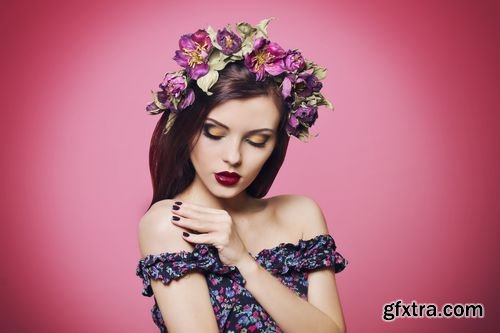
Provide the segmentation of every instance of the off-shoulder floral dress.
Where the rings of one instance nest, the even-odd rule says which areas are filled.
[[[191,252],[183,251],[148,255],[140,260],[136,270],[136,275],[142,279],[143,283],[142,295],[149,297],[154,295],[151,286],[151,280],[161,280],[166,286],[173,280],[179,279],[191,272],[201,272],[205,275],[209,291],[210,300],[214,311],[220,332],[234,333],[239,332],[283,332],[278,325],[256,300],[249,291],[245,289],[245,280],[236,267],[223,265],[214,246],[203,244],[196,244]],[[349,262],[336,250],[336,246],[331,234],[321,234],[311,239],[301,240],[296,244],[288,243],[282,243],[270,249],[264,249],[254,257],[256,261],[297,295],[307,300],[308,273],[314,270],[327,267],[332,267],[336,273],[341,272]],[[153,321],[158,327],[161,333],[167,332],[165,321],[169,318],[163,318],[155,298],[155,303],[151,311]]]

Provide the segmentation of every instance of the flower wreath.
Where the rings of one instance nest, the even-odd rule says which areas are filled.
[[[166,128],[168,132],[177,113],[193,104],[195,97],[194,90],[187,85],[191,80],[195,80],[198,86],[208,95],[213,94],[209,90],[217,81],[219,77],[218,71],[223,69],[229,63],[243,60],[246,67],[250,71],[256,74],[256,81],[263,80],[265,76],[271,76],[280,87],[282,96],[290,109],[286,130],[289,136],[294,135],[301,141],[306,142],[311,138],[320,134],[309,134],[309,129],[315,122],[318,117],[318,106],[324,105],[333,110],[333,105],[320,92],[323,85],[321,81],[326,77],[326,69],[319,66],[303,57],[300,50],[296,49],[286,51],[277,43],[269,41],[267,35],[267,26],[272,18],[263,20],[254,27],[245,22],[237,23],[235,33],[229,25],[216,33],[210,25],[206,30],[200,29],[193,33],[183,35],[179,41],[180,49],[176,51],[173,58],[183,69],[175,72],[167,73],[159,86],[161,90],[156,92],[152,91],[154,101],[146,106],[146,111],[152,114],[157,114],[169,109],[170,113]]]

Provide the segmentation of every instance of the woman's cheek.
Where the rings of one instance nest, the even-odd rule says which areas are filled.
[[[200,140],[201,145],[200,146],[203,152],[208,155],[209,153],[212,154],[214,153],[217,148],[218,141],[211,140],[205,137],[204,136],[201,142]]]
[[[265,152],[255,153],[252,159],[255,163],[254,170],[255,173],[258,173],[263,166],[270,155],[270,153]]]

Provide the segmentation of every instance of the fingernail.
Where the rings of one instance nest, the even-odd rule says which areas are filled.
[[[181,204],[182,206],[182,202],[178,201],[174,202],[175,204],[180,206]]]
[[[180,217],[176,216],[172,216],[172,220],[177,221],[181,220],[180,219]]]
[[[173,205],[173,210],[178,210],[181,208],[179,206],[175,205]]]
[[[189,233],[185,232],[183,232],[183,236],[185,237],[189,237]]]

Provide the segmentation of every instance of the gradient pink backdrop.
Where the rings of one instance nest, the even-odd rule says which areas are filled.
[[[277,17],[269,26],[270,37],[287,48],[301,48],[305,56],[330,69],[324,92],[336,106],[334,113],[322,108],[315,131],[322,134],[308,145],[293,139],[284,166],[269,196],[291,192],[311,196],[321,205],[340,252],[351,262],[345,271],[336,276],[349,332],[490,332],[499,327],[498,251],[500,212],[500,122],[499,109],[500,63],[500,9],[495,1],[307,1],[307,5],[260,1],[235,2],[191,1],[2,1],[0,7],[1,64],[2,210],[4,215],[0,238],[2,249],[0,326],[3,332],[157,332],[149,313],[153,300],[141,295],[142,284],[134,272],[138,260],[137,223],[150,202],[151,190],[148,167],[148,141],[158,118],[146,115],[144,108],[166,71],[178,69],[172,57],[180,35],[210,25],[217,27],[244,20],[254,24],[266,17]],[[399,299],[408,302],[458,303],[479,302],[486,306],[485,319],[399,319],[389,323],[381,320],[383,304]]]

